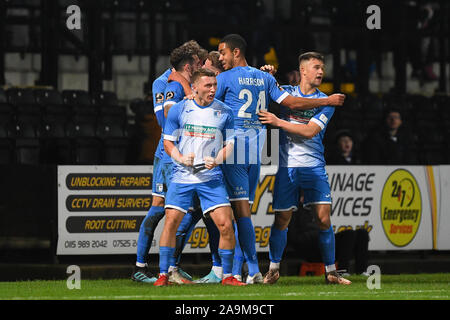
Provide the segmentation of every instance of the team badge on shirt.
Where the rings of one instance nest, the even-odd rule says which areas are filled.
[[[172,91],[170,91],[166,93],[166,100],[168,100],[172,99],[175,95],[176,94]]]
[[[162,93],[156,93],[155,95],[156,103],[158,103],[158,104],[163,102],[164,100],[164,94]]]
[[[215,118],[219,118],[221,114],[221,111],[219,110],[215,110],[214,112],[214,116]]]

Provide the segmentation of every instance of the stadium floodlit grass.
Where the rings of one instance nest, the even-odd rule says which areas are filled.
[[[0,282],[0,299],[17,299],[21,300],[34,299],[44,300],[48,299],[55,300],[137,300],[141,299],[150,300],[311,300],[415,300],[448,300],[450,296],[450,273],[440,274],[388,275],[381,275],[381,288],[369,290],[366,284],[368,279],[363,276],[349,276],[353,283],[349,286],[325,285],[323,277],[283,277],[274,285],[251,285],[244,287],[233,287],[217,284],[173,285],[166,287],[156,287],[152,285],[141,283],[135,283],[128,279],[106,280],[81,280],[81,289],[68,290],[66,281],[40,281]]]

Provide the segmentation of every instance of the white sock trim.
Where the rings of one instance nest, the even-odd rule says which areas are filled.
[[[222,278],[223,274],[223,267],[219,266],[214,266],[213,265],[212,270],[218,278]]]
[[[330,272],[337,270],[336,269],[336,267],[334,263],[333,265],[331,265],[325,266],[325,268],[327,273]]]
[[[269,269],[271,270],[275,269],[273,270],[279,270],[280,268],[280,263],[278,263],[270,262],[270,264]]]
[[[168,272],[172,272],[177,270],[177,267],[175,266],[169,266]]]
[[[147,266],[147,264],[145,263],[136,262],[136,266],[139,267],[141,267],[142,268]]]

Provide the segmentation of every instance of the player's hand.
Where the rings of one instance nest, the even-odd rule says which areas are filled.
[[[264,110],[261,110],[258,114],[259,119],[261,123],[265,124],[269,124],[273,126],[277,127],[279,126],[278,124],[280,119],[272,113],[269,112]]]
[[[328,100],[328,104],[334,106],[342,106],[344,102],[345,98],[345,95],[343,94],[332,94],[327,98]]]
[[[186,155],[183,155],[180,162],[185,166],[192,167],[194,162],[195,155],[194,153],[190,153]]]
[[[270,73],[271,75],[275,75],[277,71],[277,69],[272,65],[265,65],[259,68],[261,69],[259,70]]]
[[[209,170],[210,170],[217,166],[218,165],[215,159],[216,158],[210,157],[204,157],[203,159],[205,163],[205,167]]]

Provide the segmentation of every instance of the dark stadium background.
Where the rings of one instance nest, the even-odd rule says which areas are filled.
[[[315,50],[325,53],[328,68],[324,88],[348,94],[345,106],[337,110],[328,128],[325,142],[329,152],[333,152],[334,135],[342,129],[350,129],[362,153],[364,140],[380,122],[383,109],[393,107],[399,109],[415,143],[416,165],[450,164],[449,30],[450,4],[444,0],[429,1],[271,0],[228,1],[172,0],[137,1],[133,0],[0,0],[0,269],[0,280],[42,278],[66,278],[65,266],[73,262],[92,267],[84,276],[120,277],[129,275],[135,257],[127,255],[64,257],[55,255],[56,223],[56,165],[61,164],[151,164],[159,133],[153,113],[150,90],[152,81],[168,67],[168,52],[184,41],[195,39],[207,50],[216,50],[218,39],[229,33],[240,33],[249,43],[248,61],[252,66],[260,66],[268,62],[278,63],[277,79],[281,85],[287,82],[287,73],[297,68],[297,57],[300,52]],[[424,251],[390,252],[371,252],[371,262],[380,265],[386,273],[447,271],[450,264],[449,252]],[[369,30],[366,26],[367,6],[377,4],[381,10],[381,30]],[[81,8],[81,30],[70,30],[66,27],[67,9],[72,4]],[[209,267],[209,255],[189,254],[184,259],[187,270]],[[412,63],[420,50],[420,40],[431,39],[427,49],[418,59],[432,69],[413,70]],[[430,3],[435,10],[425,27],[418,28],[418,23],[427,20],[420,7]],[[286,273],[298,273],[295,257],[288,257]],[[271,47],[276,52],[276,61],[266,55]],[[260,261],[268,260],[262,253]]]

